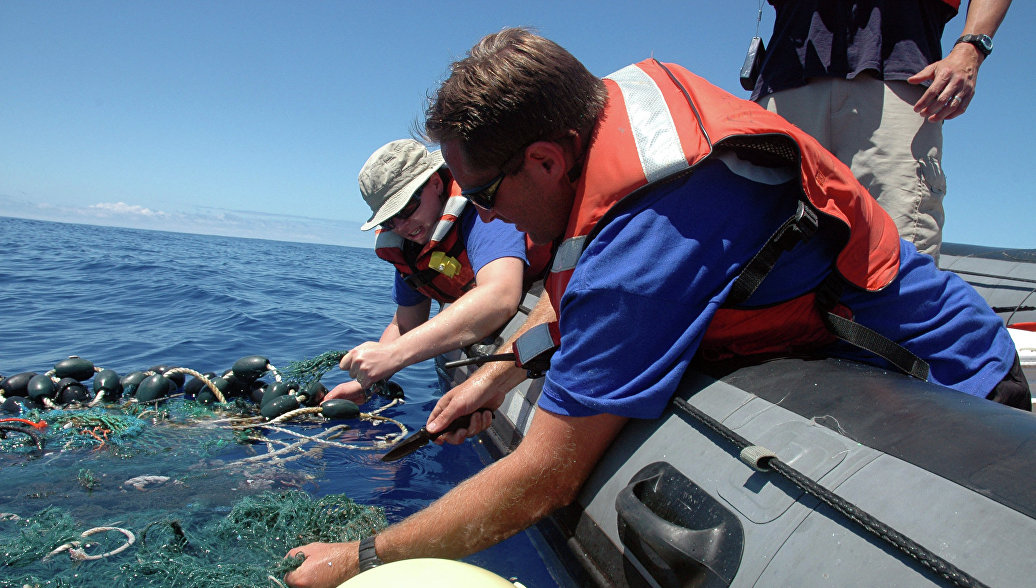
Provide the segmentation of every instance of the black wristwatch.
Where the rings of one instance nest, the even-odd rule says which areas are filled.
[[[371,535],[361,540],[359,547],[359,570],[361,573],[383,564],[384,562],[378,558],[375,547],[375,535]]]
[[[981,34],[965,34],[958,38],[954,45],[961,43],[968,43],[974,45],[985,57],[989,56],[993,48],[993,40],[989,35]]]

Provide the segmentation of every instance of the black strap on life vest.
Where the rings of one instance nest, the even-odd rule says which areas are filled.
[[[833,270],[816,291],[816,306],[827,329],[838,338],[864,350],[884,358],[904,373],[926,381],[930,370],[927,363],[901,345],[875,331],[832,312],[840,300],[846,282]],[[735,307],[745,302],[756,290],[775,265],[780,255],[812,237],[818,229],[818,218],[813,208],[800,199],[796,212],[774,232],[760,250],[746,265],[735,281],[723,307]]]
[[[781,254],[792,249],[798,243],[807,241],[818,230],[818,218],[816,212],[804,202],[799,200],[796,212],[773,233],[764,245],[746,265],[734,283],[724,306],[737,306],[743,303],[752,295],[775,265]]]
[[[845,283],[837,273],[833,272],[824,281],[816,291],[816,306],[824,323],[830,332],[839,338],[853,345],[882,357],[904,373],[924,381],[928,379],[930,368],[926,362],[896,342],[860,324],[831,312],[840,299]]]

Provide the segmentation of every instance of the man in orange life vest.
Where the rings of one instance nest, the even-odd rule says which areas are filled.
[[[285,578],[292,586],[328,586],[384,561],[421,557],[459,558],[496,543],[571,501],[628,418],[656,419],[662,414],[692,360],[806,352],[855,358],[853,349],[838,346],[831,332],[854,320],[898,344],[899,352],[887,352],[893,365],[947,387],[946,394],[974,394],[1022,404],[1029,392],[1014,389],[1020,370],[1012,342],[1000,320],[969,286],[900,239],[890,218],[861,188],[848,169],[812,139],[776,115],[714,87],[680,66],[649,60],[624,68],[601,80],[559,45],[522,29],[507,29],[484,38],[451,71],[427,112],[426,132],[441,145],[451,171],[483,218],[504,218],[542,244],[560,240],[542,300],[523,328],[529,336],[560,335],[528,432],[516,449],[427,508],[359,543],[307,544],[288,553],[306,555],[305,563]],[[500,363],[487,366],[439,400],[426,425],[429,432],[441,431],[457,417],[483,407],[499,407],[505,391],[526,376],[523,370]],[[450,443],[487,428],[490,419],[479,414],[466,429],[445,436]],[[862,360],[882,364],[886,360],[863,354]],[[548,329],[533,323],[560,318]]]
[[[348,351],[339,364],[354,380],[337,385],[324,399],[344,398],[363,403],[370,384],[388,377],[407,366],[478,341],[497,330],[515,314],[525,286],[544,269],[548,249],[539,247],[540,254],[532,256],[537,267],[528,266],[525,235],[501,221],[483,222],[461,195],[438,151],[430,152],[418,141],[407,139],[390,142],[371,155],[359,174],[360,191],[374,214],[360,229],[365,230],[380,226],[374,252],[397,268],[392,297],[398,305],[394,317],[377,342],[366,342]],[[450,305],[429,321],[432,299]]]

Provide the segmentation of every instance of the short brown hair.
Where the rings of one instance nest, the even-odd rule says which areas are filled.
[[[459,138],[472,165],[482,169],[501,168],[525,146],[539,140],[556,140],[571,130],[583,131],[591,129],[604,107],[606,91],[603,81],[589,72],[583,64],[559,45],[523,28],[509,28],[482,38],[468,53],[467,57],[452,64],[450,76],[433,96],[426,113],[425,129],[428,138],[438,143]]]

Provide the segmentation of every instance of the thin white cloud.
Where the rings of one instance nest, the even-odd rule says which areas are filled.
[[[104,202],[83,206],[59,205],[47,202],[34,202],[29,199],[0,194],[0,216],[8,216],[65,222],[239,237],[352,246],[368,248],[373,246],[373,235],[357,230],[362,220],[337,220],[253,211],[234,210],[211,207],[199,207],[189,211],[159,210],[124,202]]]
[[[169,215],[162,211],[153,210],[139,205],[132,205],[121,202],[111,203],[104,202],[91,205],[87,208],[102,212],[117,215],[136,215],[148,217],[165,217]]]

